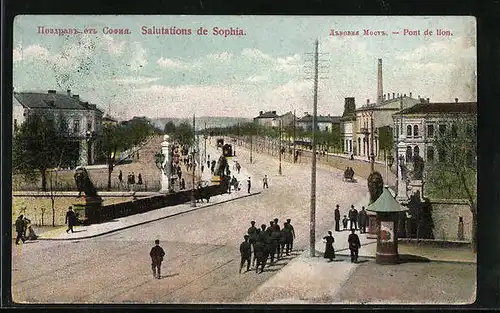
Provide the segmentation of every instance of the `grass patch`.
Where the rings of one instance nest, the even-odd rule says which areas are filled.
[[[50,197],[12,197],[12,223],[14,224],[16,218],[21,214],[25,215],[34,225],[42,225],[42,208],[46,209],[43,215],[43,225],[52,225],[52,216],[51,201]],[[83,198],[67,197],[55,197],[55,225],[60,226],[65,224],[65,218],[68,207],[78,203],[84,203]],[[132,200],[132,197],[109,197],[103,198],[103,205],[115,204]]]

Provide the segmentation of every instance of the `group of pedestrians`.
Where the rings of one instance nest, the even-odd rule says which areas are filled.
[[[293,242],[296,237],[296,233],[291,223],[291,219],[288,218],[281,229],[279,225],[279,219],[277,218],[269,222],[269,226],[262,224],[260,228],[255,226],[255,221],[251,221],[251,225],[244,236],[244,240],[240,245],[241,262],[240,263],[239,274],[246,263],[246,270],[250,271],[251,266],[255,266],[255,272],[259,274],[263,272],[267,262],[269,260],[269,266],[275,262],[281,259],[284,255],[288,256],[293,249]]]
[[[347,230],[349,221],[350,223],[349,229],[354,230],[358,230],[358,226],[361,233],[366,233],[366,228],[368,221],[368,216],[364,206],[362,208],[359,212],[355,209],[354,205],[351,205],[351,209],[349,210],[348,215],[344,215],[342,222],[343,226],[343,230]],[[335,231],[340,232],[340,227],[341,215],[339,210],[340,206],[337,204],[334,211],[335,225]]]
[[[141,173],[139,173],[136,181],[136,177],[134,172],[129,172],[127,175],[127,185],[131,192],[132,190],[133,192],[134,185],[142,185],[143,183],[143,179]],[[120,170],[118,176],[119,185],[121,186],[123,182],[123,175],[122,170]]]
[[[351,262],[356,263],[358,259],[358,253],[361,246],[360,240],[358,235],[356,234],[354,229],[351,229],[351,233],[348,238],[348,242],[350,253],[351,258]],[[332,261],[335,257],[335,251],[333,245],[335,241],[331,231],[328,231],[328,235],[322,238],[325,243],[325,248],[324,257]]]

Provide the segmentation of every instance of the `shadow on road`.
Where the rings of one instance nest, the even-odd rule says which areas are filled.
[[[180,274],[178,273],[174,273],[172,274],[164,275],[160,276],[160,279],[172,277],[177,276]]]
[[[400,254],[399,257],[399,263],[423,263],[430,262],[430,259],[420,256],[405,254]]]

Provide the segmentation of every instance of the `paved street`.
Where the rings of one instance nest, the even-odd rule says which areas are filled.
[[[134,302],[142,303],[203,302],[221,303],[228,302],[243,302],[253,291],[276,273],[289,259],[282,260],[263,273],[258,275],[253,272],[238,275],[239,257],[238,246],[252,219],[259,225],[276,217],[280,219],[280,224],[287,218],[291,218],[298,237],[294,245],[296,249],[307,249],[309,229],[310,181],[310,166],[283,163],[283,176],[277,176],[278,161],[267,156],[254,153],[254,164],[249,164],[248,151],[237,147],[237,157],[244,170],[240,176],[248,174],[252,177],[253,190],[262,189],[261,179],[266,173],[269,177],[269,187],[260,194],[165,219],[93,239],[58,242],[41,241],[13,247],[13,296],[15,301],[80,303],[89,302],[107,303]],[[341,182],[342,172],[320,167],[317,173],[317,238],[323,237],[332,224],[334,204],[340,203],[344,215],[351,203],[356,204],[367,195],[366,182],[360,180],[356,183]],[[154,280],[151,273],[149,251],[158,237],[167,254],[163,265],[162,280]],[[211,144],[207,143],[207,147],[216,143],[212,138]],[[246,192],[246,182],[244,188],[240,192]]]

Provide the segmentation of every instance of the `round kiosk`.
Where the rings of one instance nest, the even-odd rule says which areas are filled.
[[[381,264],[395,264],[399,263],[398,242],[396,226],[400,212],[408,211],[408,209],[397,202],[388,189],[388,187],[384,187],[383,192],[376,201],[369,205],[366,210],[372,212],[376,213],[377,242],[376,263]]]

